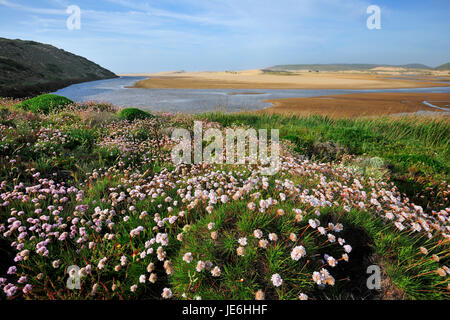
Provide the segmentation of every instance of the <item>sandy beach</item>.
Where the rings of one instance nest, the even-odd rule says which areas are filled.
[[[411,76],[399,79],[389,79],[397,74],[381,74],[364,72],[302,72],[288,73],[284,74],[275,72],[267,73],[260,70],[248,70],[246,71],[200,72],[168,72],[152,74],[134,74],[134,76],[148,76],[148,79],[137,82],[134,86],[136,88],[143,88],[162,89],[166,88],[175,89],[383,89],[406,88],[416,88],[450,86],[450,83],[441,83],[437,81],[449,80],[449,77],[436,77],[435,75],[425,76],[421,75],[416,78]]]
[[[398,69],[378,68],[372,72],[349,71],[341,72],[310,72],[306,71],[292,72],[266,72],[259,70],[208,72],[165,72],[153,74],[139,74],[139,76],[148,76],[149,78],[136,83],[133,88],[172,89],[313,89],[342,89],[346,90],[383,89],[397,89],[443,87],[450,86],[450,78],[441,73],[421,74],[401,74]],[[433,112],[442,112],[442,110],[428,106],[422,102],[426,101],[438,107],[448,108],[450,102],[450,94],[442,93],[357,93],[320,97],[278,99],[276,100],[264,100],[274,106],[257,112],[258,113],[272,113],[309,115],[314,114],[335,117],[346,117],[373,116],[412,113],[420,111]]]
[[[256,112],[260,113],[294,114],[299,115],[325,115],[333,117],[347,118],[352,117],[390,115],[395,114],[412,113],[420,111],[435,112],[443,112],[441,110],[428,106],[422,103],[426,101],[438,107],[450,109],[450,94],[444,93],[359,93],[355,94],[347,94],[330,96],[306,98],[295,98],[272,100],[266,100],[275,106]]]

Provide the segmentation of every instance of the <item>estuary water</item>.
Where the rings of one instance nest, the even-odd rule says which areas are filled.
[[[263,102],[263,100],[333,95],[351,93],[388,92],[419,92],[450,93],[450,87],[419,88],[409,89],[356,90],[337,90],[323,89],[319,90],[277,89],[256,89],[252,90],[246,89],[150,89],[126,88],[148,77],[121,77],[119,78],[76,84],[54,92],[59,95],[64,96],[76,102],[85,102],[89,101],[108,102],[120,107],[135,107],[150,111],[165,112],[198,113],[219,111],[230,112],[263,109],[271,106],[271,104]],[[442,111],[450,111],[450,109]]]

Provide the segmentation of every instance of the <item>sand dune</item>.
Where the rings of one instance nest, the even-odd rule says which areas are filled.
[[[298,72],[290,74],[264,73],[262,70],[248,70],[242,71],[202,72],[168,72],[148,75],[149,79],[140,81],[134,86],[137,88],[148,88],[195,89],[385,89],[450,86],[450,84],[445,84],[436,82],[440,78],[422,76],[416,79],[412,78],[400,79],[387,79],[387,75],[378,75],[374,73],[366,73],[356,72],[352,73],[346,72],[337,73],[331,72]]]

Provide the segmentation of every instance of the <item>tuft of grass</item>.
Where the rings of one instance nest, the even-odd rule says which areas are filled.
[[[126,109],[122,109],[119,113],[119,118],[124,120],[133,121],[139,119],[144,119],[154,117],[149,113],[144,111],[136,108],[124,108]]]

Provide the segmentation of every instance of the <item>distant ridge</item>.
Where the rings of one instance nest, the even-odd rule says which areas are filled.
[[[434,69],[438,70],[450,70],[450,62],[439,66]]]
[[[57,48],[53,46],[32,41],[14,40],[0,38],[0,96],[19,97],[23,97],[35,95],[45,92],[50,92],[77,83],[98,80],[113,78],[117,77],[115,74],[84,58]]]
[[[338,71],[361,70],[368,70],[373,69],[379,67],[383,67],[413,69],[421,69],[432,70],[432,68],[423,64],[417,64],[395,65],[369,64],[292,64],[290,65],[278,65],[265,69],[268,70],[276,71],[299,70],[325,71]]]

